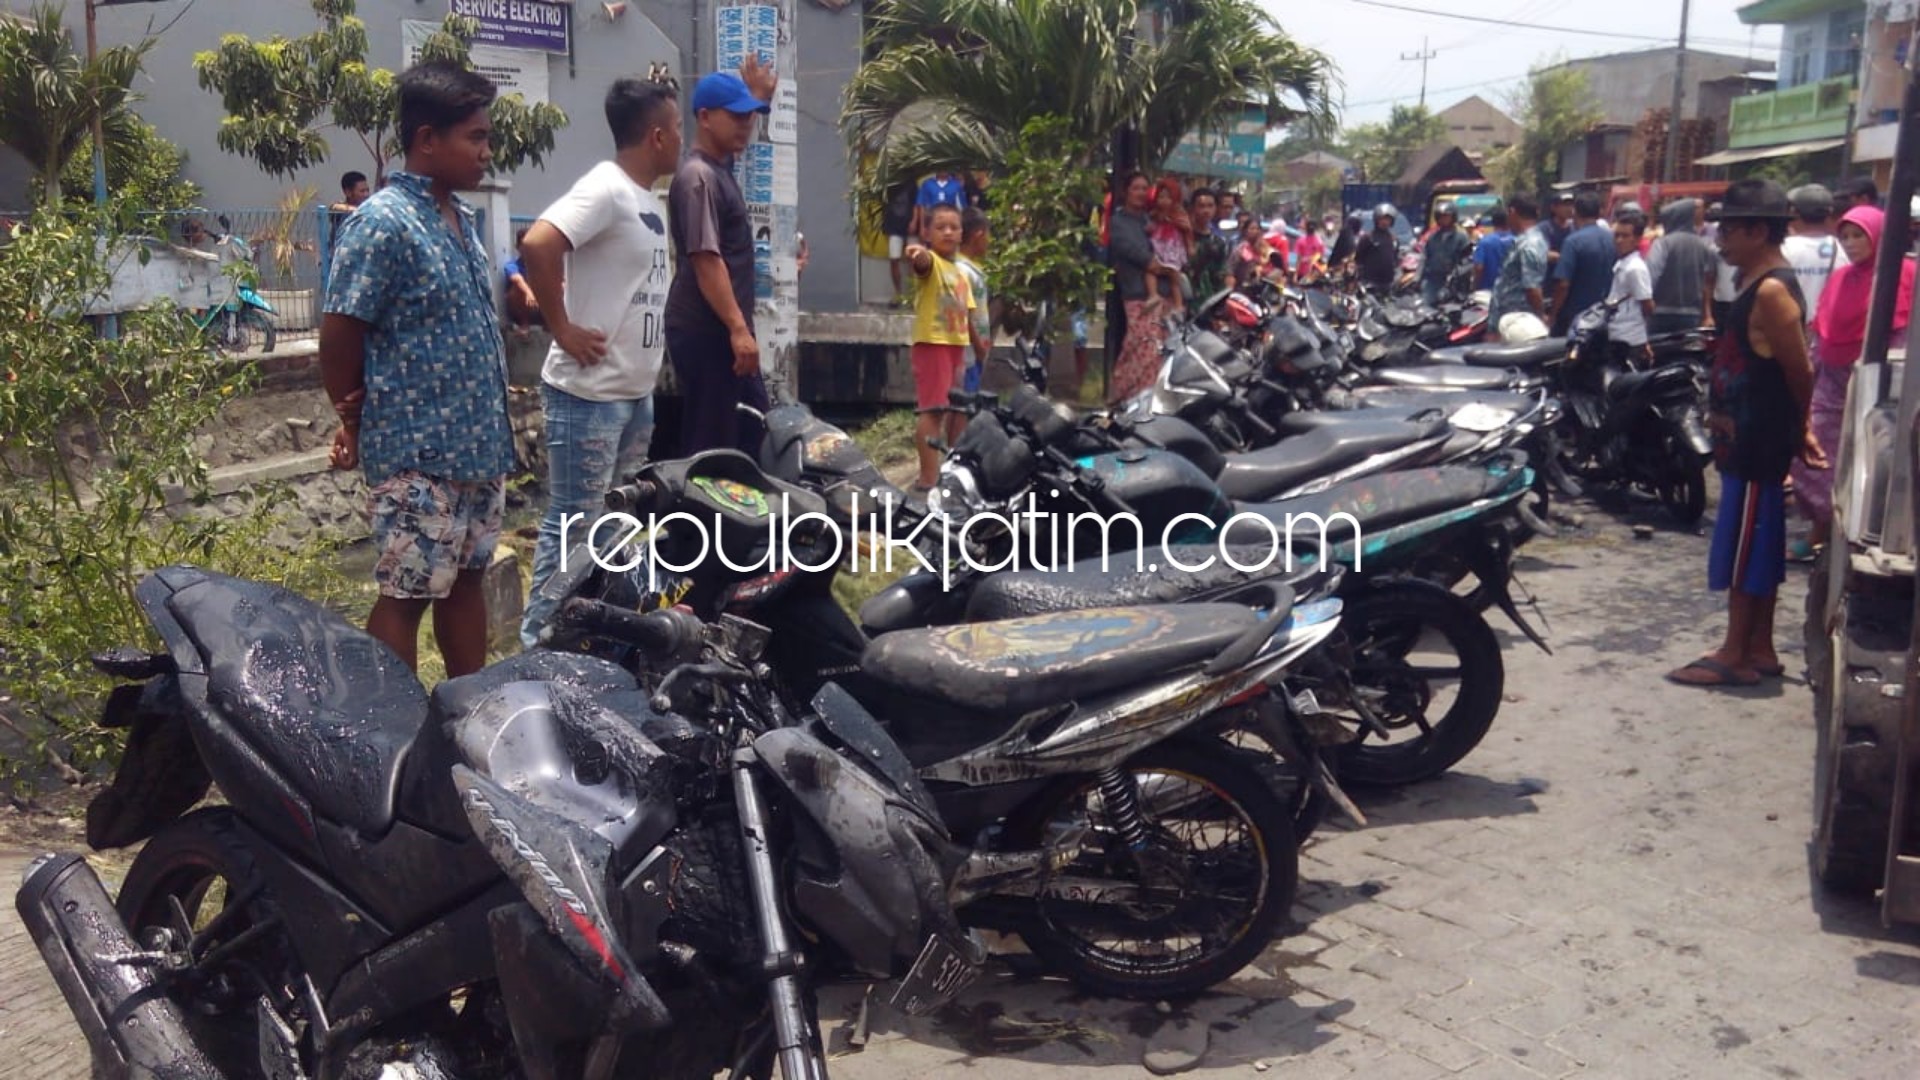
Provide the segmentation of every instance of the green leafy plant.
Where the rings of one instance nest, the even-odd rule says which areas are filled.
[[[858,161],[856,203],[881,205],[887,187],[944,169],[985,169],[998,177],[1027,122],[1045,116],[1063,117],[1069,133],[1090,148],[1104,148],[1116,130],[1129,125],[1140,137],[1140,161],[1156,168],[1187,133],[1228,123],[1250,105],[1263,107],[1271,124],[1305,116],[1324,126],[1333,115],[1334,65],[1325,55],[1290,38],[1254,0],[1185,0],[1161,33],[1144,31],[1160,14],[1145,0],[882,0],[867,7],[866,61],[849,81],[840,122]]]
[[[273,261],[280,282],[291,281],[294,275],[294,262],[296,254],[312,245],[295,240],[295,235],[299,226],[317,199],[317,189],[308,186],[284,192],[273,214],[264,227],[251,238],[257,251]]]
[[[110,134],[127,131],[123,121],[134,96],[130,88],[153,41],[101,50],[91,63],[75,50],[59,4],[35,3],[24,20],[0,16],[0,143],[14,150],[32,166],[43,205],[55,205],[62,201],[65,168],[87,145],[95,118],[101,119]]]
[[[125,112],[106,123],[106,177],[108,194],[130,207],[162,213],[183,211],[198,205],[202,196],[200,187],[184,177],[187,155],[150,125],[132,112]],[[83,152],[71,157],[62,171],[61,184],[66,203],[80,207],[94,203],[92,154]]]
[[[227,115],[221,122],[217,140],[223,151],[248,157],[270,175],[287,177],[328,160],[329,146],[319,130],[329,124],[357,136],[373,163],[376,186],[385,177],[389,161],[400,153],[395,74],[369,64],[367,30],[352,0],[310,0],[320,28],[294,39],[278,35],[261,42],[236,33],[224,36],[216,49],[196,53],[194,65],[201,87],[219,94]],[[489,112],[493,122],[493,172],[511,172],[526,163],[542,167],[568,117],[552,104],[530,104],[519,94],[498,97]],[[470,67],[469,48],[478,27],[474,20],[450,14],[422,48],[422,59],[448,59]]]
[[[1374,182],[1397,182],[1414,154],[1424,147],[1447,138],[1446,122],[1423,106],[1394,105],[1386,122],[1359,125],[1346,135],[1342,155],[1354,162],[1364,180]]]
[[[235,520],[211,514],[208,469],[195,437],[215,424],[224,403],[247,389],[251,370],[225,362],[203,346],[199,332],[180,309],[161,305],[123,315],[117,339],[98,338],[84,306],[108,287],[115,263],[147,256],[131,213],[112,203],[106,210],[42,210],[6,241],[0,278],[0,582],[6,582],[5,610],[0,613],[0,778],[22,781],[49,767],[67,777],[115,753],[118,735],[93,726],[98,696],[107,686],[85,663],[89,652],[113,646],[154,644],[132,594],[143,573],[155,566],[184,561],[286,581],[294,563],[264,540],[276,522],[276,499],[264,496]]]
[[[1525,88],[1517,92],[1509,102],[1509,110],[1523,126],[1522,140],[1487,161],[1486,174],[1496,187],[1506,192],[1545,192],[1559,177],[1561,153],[1568,144],[1587,135],[1604,117],[1592,96],[1586,73],[1578,68],[1560,67],[1535,67]]]
[[[1052,301],[1054,315],[1061,318],[1076,308],[1090,309],[1107,276],[1107,269],[1093,254],[1100,237],[1095,215],[1105,188],[1105,173],[1089,164],[1093,149],[1074,132],[1072,122],[1062,117],[1046,116],[1027,121],[1007,152],[1004,171],[994,183],[993,242],[986,269],[992,294],[1016,315],[1035,312],[1042,301]]]

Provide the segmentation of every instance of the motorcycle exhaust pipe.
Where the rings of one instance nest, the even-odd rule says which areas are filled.
[[[15,907],[91,1047],[95,1080],[220,1080],[220,1073],[203,1055],[179,1010],[158,985],[163,958],[139,948],[93,870],[81,855],[48,853],[28,865]]]

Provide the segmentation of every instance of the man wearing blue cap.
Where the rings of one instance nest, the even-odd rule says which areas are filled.
[[[679,167],[670,187],[668,205],[676,268],[664,315],[667,351],[683,396],[682,452],[688,455],[712,448],[737,448],[754,455],[757,449],[758,425],[735,407],[743,403],[763,411],[769,407],[752,320],[754,289],[754,242],[747,206],[732,171],[733,158],[751,142],[758,114],[768,112],[777,79],[770,64],[751,56],[738,74],[719,72],[701,78],[690,100],[697,124],[694,150]]]

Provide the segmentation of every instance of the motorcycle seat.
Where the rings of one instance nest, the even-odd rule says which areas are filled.
[[[1112,553],[1103,569],[1101,557],[1084,559],[1055,570],[1021,569],[994,574],[982,580],[969,597],[964,616],[970,622],[1002,620],[1103,606],[1173,603],[1219,593],[1262,580],[1289,587],[1297,597],[1318,598],[1327,590],[1329,571],[1311,559],[1297,559],[1291,569],[1277,560],[1263,567],[1266,547],[1223,551],[1210,545],[1176,545],[1175,557],[1186,566],[1199,566],[1214,558],[1204,569],[1190,571],[1131,553]],[[1234,568],[1224,555],[1243,566],[1263,566],[1247,572]]]
[[[1500,368],[1526,367],[1535,366],[1548,360],[1565,357],[1567,350],[1566,338],[1543,338],[1531,342],[1484,344],[1465,347],[1461,358],[1467,365]]]
[[[862,673],[883,685],[939,702],[1002,715],[1017,715],[1114,693],[1211,660],[1262,618],[1253,609],[1237,603],[1094,608],[1001,621],[902,631],[882,636],[868,646],[861,660]]]
[[[1228,456],[1215,481],[1224,495],[1237,501],[1270,499],[1312,480],[1359,463],[1375,455],[1386,453],[1444,434],[1449,428],[1445,418],[1419,419],[1389,416],[1383,418],[1363,417],[1347,424],[1327,425],[1253,452]]]
[[[1451,364],[1425,364],[1405,367],[1387,367],[1376,369],[1372,376],[1374,381],[1382,385],[1447,390],[1498,390],[1507,388],[1513,381],[1513,373],[1507,370]]]
[[[180,663],[184,691],[189,676],[204,674],[206,703],[282,781],[308,800],[315,814],[373,837],[384,833],[392,823],[403,767],[428,715],[428,698],[416,676],[390,648],[320,605],[280,587],[184,567],[170,567],[157,572],[142,589],[165,588],[165,609],[189,641],[169,643],[179,664],[185,645],[198,655],[193,669]]]
[[[1218,539],[1224,544],[1271,548],[1276,532],[1284,545],[1290,538],[1296,551],[1318,548],[1323,534],[1313,517],[1328,523],[1324,533],[1327,543],[1339,544],[1354,540],[1354,527],[1343,519],[1335,521],[1334,514],[1347,514],[1359,524],[1361,540],[1368,540],[1395,526],[1461,509],[1477,501],[1505,493],[1515,481],[1510,469],[1477,464],[1440,466],[1379,473],[1336,484],[1322,492],[1269,503],[1237,505],[1238,515],[1252,514],[1273,526],[1243,516],[1229,524]]]
[[[1616,403],[1623,402],[1644,394],[1678,390],[1692,393],[1694,374],[1692,368],[1684,364],[1667,364],[1644,371],[1628,371],[1615,374],[1604,383],[1608,400]]]

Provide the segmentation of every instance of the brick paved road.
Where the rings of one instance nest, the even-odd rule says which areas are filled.
[[[1304,852],[1299,931],[1219,992],[1177,1014],[1083,998],[1061,984],[1006,975],[984,983],[939,1019],[909,1022],[877,1011],[868,1049],[835,1059],[835,1077],[869,1080],[990,1073],[995,1079],[1141,1076],[1141,1051],[1182,1019],[1210,1027],[1211,1047],[1196,1075],[1402,1078],[1475,1077],[1879,1078],[1920,1076],[1920,932],[1880,930],[1875,912],[1811,894],[1805,860],[1813,739],[1807,690],[1796,678],[1758,690],[1719,694],[1666,686],[1658,675],[1708,646],[1721,626],[1718,606],[1701,589],[1704,541],[1669,533],[1635,543],[1618,517],[1589,512],[1587,539],[1535,545],[1522,569],[1552,622],[1553,658],[1508,638],[1508,701],[1488,741],[1450,777],[1368,803],[1369,829],[1324,834]],[[75,1038],[8,905],[0,915],[0,1077],[83,1076]],[[1803,577],[1796,573],[1782,603],[1796,626]],[[1797,634],[1782,634],[1790,671],[1799,672]],[[835,993],[826,1007],[842,1016],[852,995]],[[18,859],[0,859],[5,882],[17,880]]]

